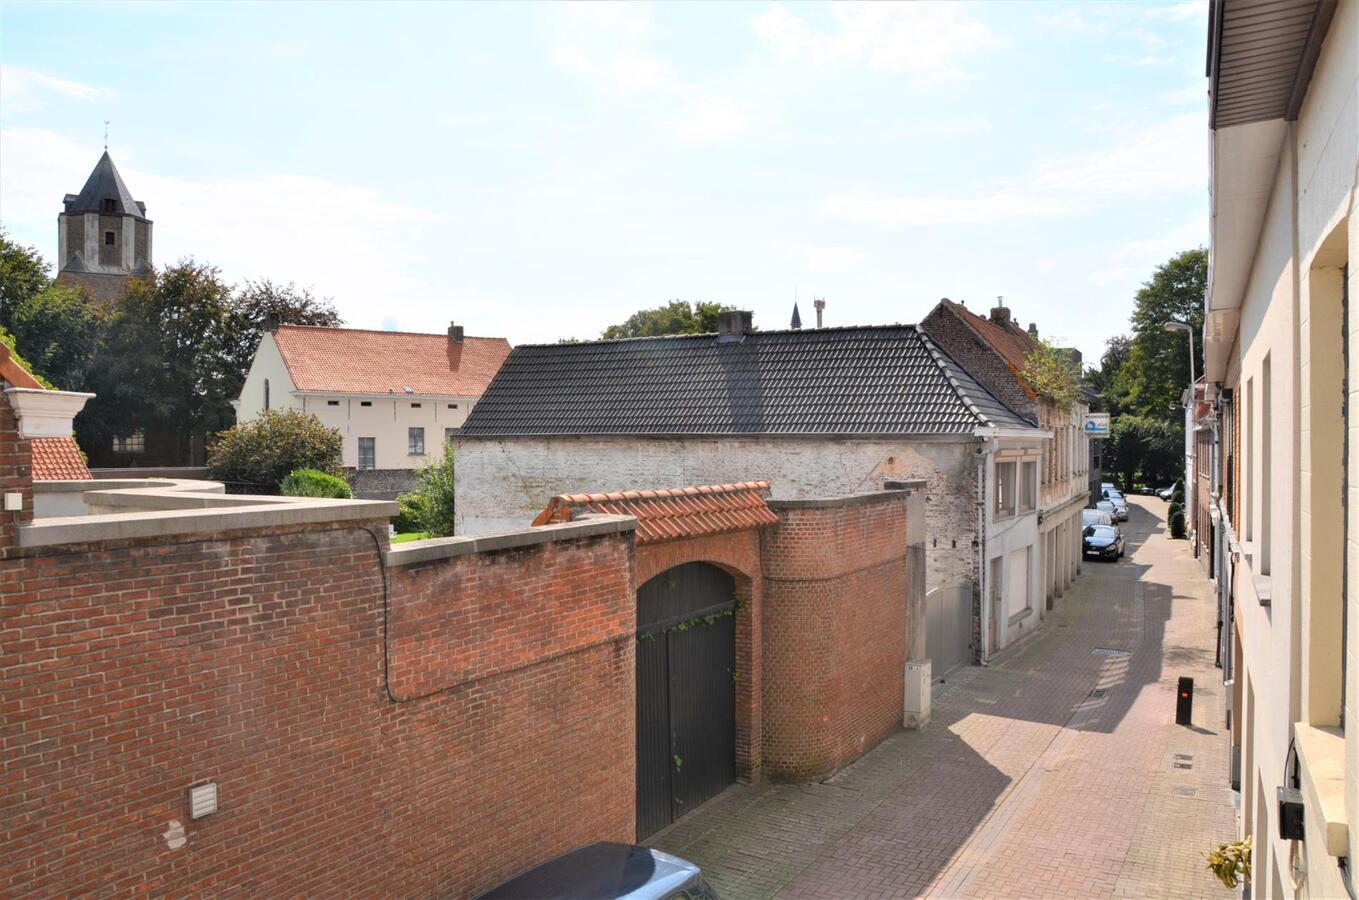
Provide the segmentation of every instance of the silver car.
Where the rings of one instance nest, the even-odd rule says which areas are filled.
[[[1082,527],[1092,525],[1114,525],[1113,517],[1110,511],[1095,508],[1082,510]],[[1112,503],[1110,507],[1112,511]]]
[[[1106,500],[1113,505],[1115,514],[1115,520],[1120,522],[1127,521],[1129,516],[1128,505],[1125,497],[1120,493],[1116,491],[1105,491]]]

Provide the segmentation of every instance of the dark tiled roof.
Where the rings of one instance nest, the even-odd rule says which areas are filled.
[[[762,332],[733,341],[714,334],[516,347],[466,420],[461,435],[596,434],[900,434],[965,435],[980,426],[1031,427],[979,385],[913,324]]]
[[[145,218],[145,208],[133,198],[106,150],[91,173],[78,195],[67,195],[65,206],[66,213],[91,212],[108,212]],[[113,200],[113,210],[104,210],[103,200]]]

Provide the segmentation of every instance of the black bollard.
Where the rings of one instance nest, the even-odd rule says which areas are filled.
[[[1176,709],[1176,725],[1189,725],[1192,721],[1193,689],[1193,679],[1189,677],[1179,677],[1178,682]]]

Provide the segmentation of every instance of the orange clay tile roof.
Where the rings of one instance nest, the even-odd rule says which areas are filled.
[[[1039,346],[1037,341],[1025,331],[1013,327],[1008,329],[974,313],[959,304],[949,301],[949,305],[959,317],[971,327],[983,340],[1003,357],[1021,384],[1026,388],[1031,388],[1022,374],[1026,366],[1029,354]]]
[[[32,477],[34,481],[80,480],[88,480],[92,477],[87,467],[75,441],[72,437],[31,438],[32,458]]]
[[[768,482],[744,482],[731,484],[689,487],[664,490],[627,491],[556,496],[532,524],[536,526],[572,521],[575,508],[584,508],[598,513],[634,516],[638,521],[636,540],[639,545],[746,530],[776,524],[780,521],[763,499],[769,487]]]
[[[280,327],[272,334],[297,390],[304,391],[377,394],[390,392],[445,396],[481,396],[511,350],[505,338],[467,337],[459,344],[446,335],[286,325]]]

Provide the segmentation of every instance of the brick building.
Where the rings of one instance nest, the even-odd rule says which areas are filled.
[[[986,390],[921,330],[911,325],[754,332],[747,313],[729,313],[719,334],[516,347],[457,437],[457,527],[463,535],[512,528],[534,519],[545,495],[730,481],[732,473],[768,483],[773,500],[831,497],[884,489],[903,480],[926,483],[926,543],[931,643],[936,675],[1001,648],[1033,629],[1044,614],[1038,580],[1038,469],[1046,436]]]
[[[778,504],[750,483],[657,493],[619,515],[575,505],[568,520],[491,536],[438,539],[388,547],[389,502],[228,496],[213,482],[33,480],[36,441],[59,436],[86,397],[27,386],[23,373],[0,346],[0,492],[20,498],[0,519],[0,615],[5,623],[4,678],[0,684],[0,895],[43,896],[89,893],[468,896],[574,845],[646,834],[638,775],[656,752],[641,740],[639,645],[665,640],[668,673],[690,684],[715,672],[683,652],[708,624],[723,624],[733,672],[717,669],[731,698],[730,777],[805,780],[831,773],[903,723],[928,720],[927,689],[907,708],[907,661],[923,650],[923,496],[910,489]],[[670,625],[654,618],[647,597],[682,604],[690,571],[725,591],[723,606]],[[720,790],[717,761],[664,747],[679,801]]]
[[[1030,355],[1040,349],[1037,326],[1031,323],[1026,331],[1012,320],[1010,310],[1002,304],[992,308],[988,317],[979,316],[961,305],[943,298],[921,323],[921,328],[979,382],[1029,422],[1052,436],[1044,443],[1040,463],[1040,581],[1048,608],[1067,590],[1082,565],[1081,510],[1090,504],[1091,490],[1092,441],[1083,431],[1084,414],[1089,410],[1087,393],[1081,392],[1078,401],[1065,407],[1036,392],[1027,373]],[[1073,350],[1075,364],[1079,367],[1080,353]]]

